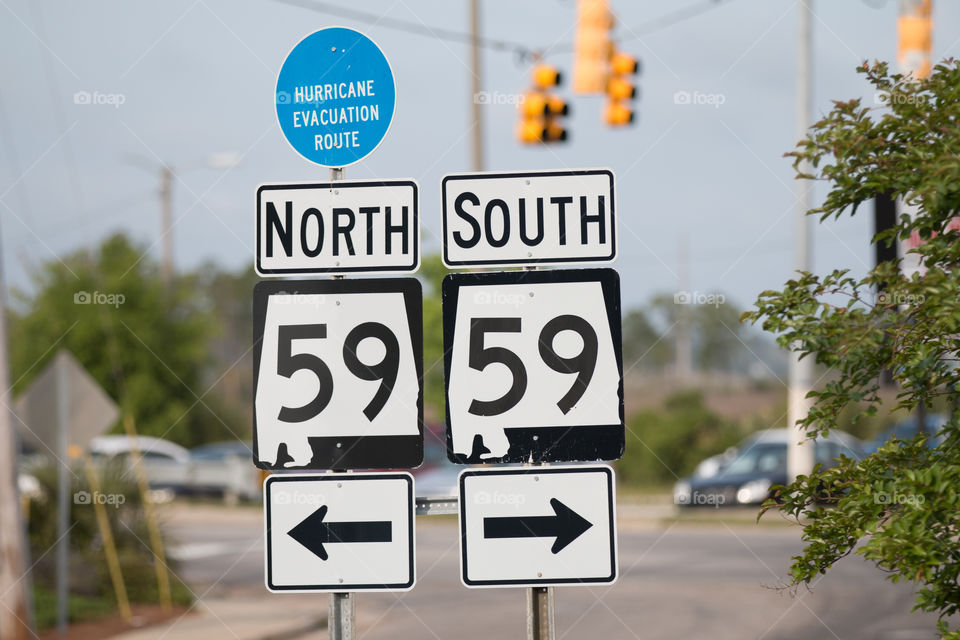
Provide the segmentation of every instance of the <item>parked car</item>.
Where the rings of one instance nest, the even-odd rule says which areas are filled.
[[[909,440],[917,436],[919,423],[917,416],[911,416],[896,423],[885,430],[867,445],[867,453],[873,453],[889,440],[895,437],[904,440]],[[943,436],[937,434],[946,422],[947,416],[940,414],[927,414],[925,421],[925,431],[928,436],[927,445],[933,448],[943,442]]]
[[[714,474],[703,476],[691,476],[678,481],[674,487],[674,502],[679,506],[726,506],[760,504],[771,496],[771,486],[785,484],[787,479],[787,447],[789,434],[787,429],[771,429],[757,433],[742,442]],[[858,460],[865,455],[863,442],[842,431],[832,430],[829,437],[815,440],[815,462],[821,463],[824,468],[832,466],[841,454]]]
[[[131,454],[135,447],[139,449],[148,483],[151,489],[166,489],[176,491],[182,491],[189,483],[190,453],[186,448],[164,439],[147,436],[110,435],[95,437],[87,447],[95,463],[105,464],[114,462],[124,464],[129,464]]]
[[[222,495],[228,502],[234,502],[239,499],[255,500],[261,496],[260,471],[251,463],[252,454],[250,444],[237,440],[204,444],[189,451],[191,459],[188,490],[192,493]]]

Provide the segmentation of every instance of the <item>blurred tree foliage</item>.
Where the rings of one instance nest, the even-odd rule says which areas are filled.
[[[702,395],[697,391],[683,391],[667,398],[662,409],[638,411],[627,420],[625,455],[616,465],[619,482],[624,484],[641,485],[668,485],[692,472],[698,463],[707,457],[720,453],[740,440],[744,434],[738,425],[724,420],[705,406]]]
[[[934,441],[921,434],[911,441],[892,440],[863,461],[846,460],[830,470],[816,470],[781,491],[782,505],[767,504],[803,521],[805,548],[792,562],[793,584],[809,583],[847,554],[856,553],[874,562],[892,581],[907,580],[917,585],[915,608],[940,614],[939,630],[944,638],[960,639],[955,617],[960,611],[960,450],[960,370],[957,366],[960,336],[960,160],[960,62],[951,59],[937,65],[929,79],[917,80],[890,73],[885,62],[859,68],[886,104],[881,108],[862,105],[860,99],[837,101],[792,153],[799,177],[826,181],[829,191],[822,206],[811,211],[824,221],[857,211],[858,206],[881,194],[900,198],[917,207],[915,216],[902,215],[893,228],[875,236],[875,243],[911,240],[926,269],[906,276],[898,262],[880,265],[861,278],[839,269],[824,276],[801,273],[780,291],[764,291],[746,318],[776,334],[779,342],[839,374],[811,396],[815,405],[802,423],[811,438],[835,428],[836,416],[847,407],[858,407],[860,415],[875,416],[881,406],[880,379],[889,370],[901,390],[893,409],[911,410],[946,400],[948,421]],[[826,490],[835,508],[822,510],[816,503]],[[801,172],[812,166],[812,175]]]
[[[423,258],[420,271],[420,275],[424,290],[423,326],[424,348],[424,387],[425,403],[428,419],[443,422],[445,407],[443,348],[443,326],[441,292],[442,279],[449,272],[443,264],[440,254],[434,254]]]
[[[732,372],[744,374],[753,373],[759,366],[765,375],[783,368],[781,354],[771,349],[772,342],[753,334],[739,322],[740,310],[720,293],[702,295],[706,302],[691,300],[679,304],[674,294],[653,296],[645,305],[627,312],[622,321],[624,369],[629,371],[653,373],[662,372],[675,363],[675,345],[678,334],[685,326],[690,336],[694,369],[703,372]]]
[[[165,290],[157,265],[146,255],[146,247],[134,245],[122,235],[114,235],[94,251],[81,251],[44,264],[31,273],[33,295],[16,291],[10,326],[11,367],[16,392],[22,392],[61,347],[70,350],[113,399],[133,412],[139,433],[167,438],[188,446],[245,433],[237,416],[219,396],[207,394],[210,368],[214,360],[209,347],[219,328],[215,308],[200,291],[198,275],[178,275],[170,291]],[[249,307],[249,291],[243,297]]]

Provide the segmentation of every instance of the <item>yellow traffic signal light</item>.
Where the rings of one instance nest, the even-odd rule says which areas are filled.
[[[618,76],[612,76],[609,80],[606,93],[611,98],[616,100],[621,99],[633,99],[636,95],[636,88],[634,84]]]
[[[544,64],[537,64],[534,68],[532,74],[534,86],[540,89],[547,89],[554,86],[558,86],[562,82],[562,77],[560,73],[555,67]]]
[[[608,0],[577,0],[577,20],[575,40],[573,89],[576,94],[601,94],[605,91],[608,71],[608,66],[611,50],[610,31],[613,25],[613,16],[608,4]]]
[[[526,144],[533,144],[565,141],[568,135],[566,129],[554,119],[545,117],[540,117],[521,120],[517,133],[519,141]]]
[[[638,72],[639,66],[636,58],[613,49],[608,61],[609,73],[605,87],[605,92],[607,96],[607,103],[604,114],[604,120],[607,125],[616,127],[630,125],[634,120],[632,100],[636,98],[637,92],[636,86],[630,77]]]
[[[519,105],[520,121],[517,131],[518,140],[525,144],[532,144],[565,141],[567,137],[567,131],[558,119],[569,114],[569,106],[563,98],[547,93],[548,89],[561,83],[562,75],[554,66],[537,63],[531,72],[533,89],[525,94],[522,101]]]
[[[613,74],[622,74],[629,75],[636,74],[639,69],[639,64],[637,58],[617,51],[610,57],[610,69]]]
[[[634,112],[626,103],[619,101],[609,101],[606,106],[605,110],[604,119],[606,124],[612,126],[625,126],[631,124],[634,120]]]

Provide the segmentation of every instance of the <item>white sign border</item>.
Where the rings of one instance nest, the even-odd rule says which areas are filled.
[[[516,267],[548,265],[553,266],[562,265],[607,264],[615,262],[619,254],[619,235],[617,231],[616,192],[616,182],[613,168],[602,168],[526,171],[452,173],[444,175],[441,182],[442,231],[441,236],[442,249],[441,253],[443,265],[450,269],[469,269],[477,267]],[[447,224],[448,214],[446,200],[447,181],[464,180],[532,177],[557,177],[606,174],[610,179],[611,252],[610,256],[590,257],[547,258],[535,259],[526,258],[515,260],[464,260],[451,262],[448,258],[447,243]]]
[[[365,473],[292,474],[282,473],[269,474],[263,483],[265,560],[264,571],[264,584],[269,592],[278,594],[289,593],[333,593],[359,591],[370,592],[404,592],[412,590],[416,583],[415,490],[415,479],[410,472],[372,472]],[[271,585],[270,581],[272,561],[271,543],[269,488],[272,482],[295,481],[329,481],[376,480],[379,479],[404,479],[408,481],[408,497],[410,509],[409,524],[409,553],[410,581],[401,585],[360,585],[343,583],[335,585],[300,585],[289,587]]]
[[[616,521],[616,486],[614,469],[608,465],[578,465],[576,466],[535,466],[503,469],[495,468],[478,469],[474,468],[463,469],[458,476],[458,519],[460,562],[460,578],[463,585],[469,589],[569,586],[596,584],[613,585],[619,577],[619,554]],[[582,579],[578,578],[562,579],[521,580],[475,581],[468,581],[466,519],[464,488],[464,479],[469,476],[490,475],[518,475],[559,473],[570,474],[602,471],[607,475],[610,522],[609,523],[612,574],[608,577]]]
[[[395,274],[413,274],[419,271],[421,264],[420,238],[421,228],[419,212],[420,206],[420,190],[418,182],[411,178],[401,179],[367,180],[348,180],[332,182],[275,182],[261,183],[256,189],[255,257],[254,263],[256,275],[267,278],[274,278],[288,276],[333,275],[352,273],[375,273],[384,275]],[[412,240],[413,250],[413,263],[408,265],[377,267],[282,269],[262,269],[261,264],[261,257],[263,246],[263,234],[261,214],[262,192],[267,191],[289,189],[347,189],[357,187],[368,188],[381,186],[413,186],[413,236]]]

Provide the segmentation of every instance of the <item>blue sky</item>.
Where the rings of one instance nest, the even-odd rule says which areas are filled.
[[[439,251],[440,179],[446,173],[470,170],[470,110],[472,101],[468,47],[336,17],[274,1],[174,0],[158,3],[1,0],[0,41],[4,80],[0,94],[0,219],[3,229],[3,266],[12,285],[25,287],[29,268],[122,230],[161,253],[157,168],[162,160],[176,167],[174,245],[177,268],[190,270],[208,260],[235,270],[253,261],[254,197],[258,183],[327,179],[326,170],[306,162],[287,145],[275,121],[273,94],[277,73],[289,49],[306,34],[330,24],[360,28],[378,42],[394,67],[398,88],[398,113],[385,141],[371,157],[347,171],[347,178],[414,178],[420,183],[424,252]],[[507,103],[485,106],[487,170],[611,167],[617,172],[621,239],[620,270],[625,307],[638,304],[654,293],[678,290],[681,244],[689,246],[690,290],[719,291],[744,306],[761,290],[782,284],[792,272],[792,171],[782,154],[794,144],[794,77],[797,5],[791,0],[730,0],[696,18],[636,38],[635,28],[682,7],[703,4],[694,0],[672,3],[612,0],[622,47],[642,59],[637,126],[613,131],[600,124],[601,98],[571,96],[570,144],[542,149],[521,147],[514,141],[515,107]],[[854,68],[862,59],[893,59],[896,49],[896,1],[820,0],[814,3],[815,113],[822,113],[834,98],[873,97]],[[483,35],[542,46],[573,41],[574,0],[483,1]],[[821,271],[841,265],[864,272],[873,258],[868,242],[873,219],[864,214],[814,229],[814,268]],[[447,29],[467,29],[466,1],[372,0],[349,6]],[[529,65],[508,53],[485,51],[483,90],[514,95],[528,84]],[[935,2],[934,58],[960,54],[960,4]],[[243,161],[229,172],[204,167],[211,152],[240,151]],[[677,91],[722,97],[722,104],[676,104]],[[108,104],[74,104],[77,91],[98,92]],[[561,51],[547,60],[569,73],[572,55]]]

